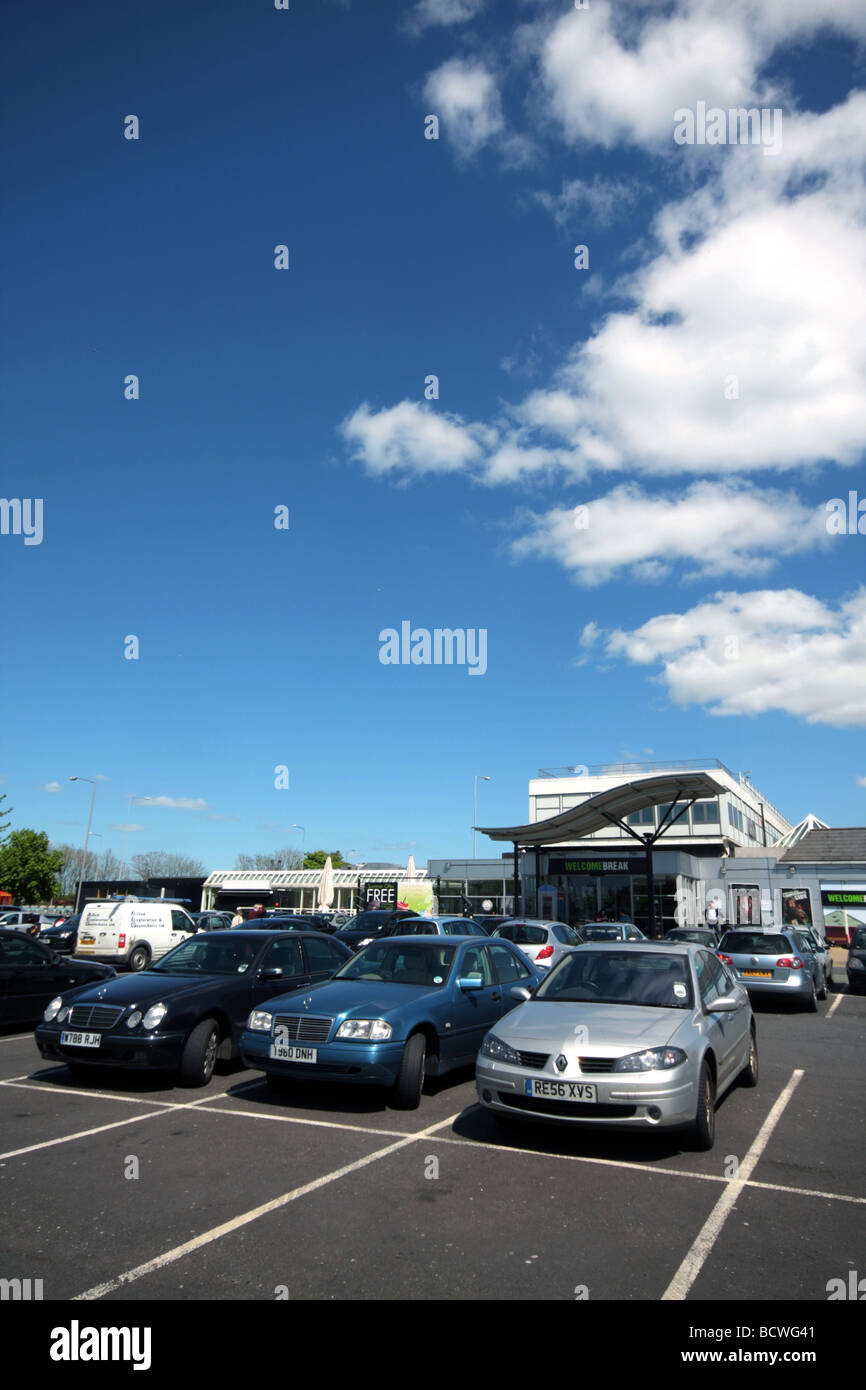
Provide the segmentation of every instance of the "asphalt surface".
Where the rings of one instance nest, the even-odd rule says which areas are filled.
[[[761,1074],[758,1088],[731,1090],[718,1107],[716,1145],[708,1154],[684,1151],[676,1137],[583,1131],[528,1124],[506,1137],[476,1104],[471,1070],[432,1084],[416,1112],[400,1112],[378,1090],[303,1082],[283,1097],[272,1096],[257,1072],[220,1071],[205,1090],[185,1090],[167,1081],[98,1071],[85,1083],[40,1058],[31,1034],[0,1034],[0,1186],[3,1206],[0,1277],[42,1279],[45,1300],[386,1299],[826,1301],[828,1281],[866,1270],[866,1209],[863,1059],[866,1040],[866,998],[847,995],[840,985],[814,1016],[777,1003],[756,1005]]]

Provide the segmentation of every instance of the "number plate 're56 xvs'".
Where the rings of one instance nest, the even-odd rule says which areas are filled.
[[[562,1081],[551,1081],[532,1079],[525,1079],[525,1092],[527,1096],[586,1103],[598,1103],[596,1084]]]

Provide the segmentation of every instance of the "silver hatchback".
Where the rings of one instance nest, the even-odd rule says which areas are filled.
[[[551,969],[566,953],[580,944],[580,937],[566,924],[542,919],[514,918],[502,922],[491,935],[509,941],[520,949],[532,964],[543,970]]]
[[[809,950],[795,929],[776,926],[729,929],[723,936],[718,948],[719,957],[751,995],[784,995],[796,999],[808,1011],[817,1012],[817,1001],[823,977],[823,964]]]

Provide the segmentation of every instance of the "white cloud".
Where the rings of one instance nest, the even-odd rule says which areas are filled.
[[[164,796],[148,797],[148,805],[173,809],[198,811],[207,809],[208,804],[204,799],[179,798]]]
[[[571,508],[559,507],[534,518],[531,530],[512,544],[514,555],[551,558],[570,571],[577,582],[587,586],[600,584],[623,572],[638,580],[655,581],[668,576],[675,564],[686,565],[686,578],[725,573],[744,575],[763,573],[779,561],[832,541],[826,530],[825,506],[809,509],[792,493],[719,482],[695,482],[688,490],[671,495],[648,495],[635,485],[627,483],[600,497]]]
[[[390,408],[375,411],[365,402],[342,423],[341,432],[353,450],[353,456],[362,461],[369,472],[376,475],[407,471],[420,474],[454,472],[479,465],[483,457],[482,440],[491,443],[497,437],[482,426],[467,424],[459,416],[438,412],[418,402],[405,400]]]
[[[44,790],[50,794],[57,794],[61,792],[62,788],[60,782],[53,781],[46,784]]]
[[[471,157],[486,144],[504,131],[505,126],[497,83],[492,73],[480,63],[452,58],[428,75],[424,90],[430,113],[438,116],[447,135],[459,157]]]
[[[698,704],[714,715],[756,715],[775,709],[810,723],[844,727],[866,724],[866,589],[834,608],[796,589],[721,593],[685,612],[660,615],[632,631],[616,630],[606,638],[606,652],[638,664],[660,666],[659,680],[665,684],[675,705]]]
[[[585,211],[595,223],[604,226],[627,213],[640,191],[640,187],[636,181],[617,178],[602,178],[596,175],[591,181],[578,178],[563,181],[559,193],[555,194],[539,191],[533,194],[534,200],[551,213],[558,225],[573,227]]]
[[[410,10],[403,23],[404,30],[414,36],[419,34],[430,28],[447,27],[466,23],[474,18],[484,7],[487,0],[418,0],[417,4]]]

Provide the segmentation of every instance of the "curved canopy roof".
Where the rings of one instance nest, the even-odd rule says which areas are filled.
[[[567,811],[544,820],[520,826],[476,828],[493,840],[508,841],[524,845],[554,844],[585,837],[616,822],[624,821],[629,814],[657,804],[714,797],[724,793],[725,788],[706,772],[683,772],[637,779],[600,792]],[[653,840],[672,826],[669,822],[654,833]],[[644,836],[637,831],[634,838],[644,840]]]

